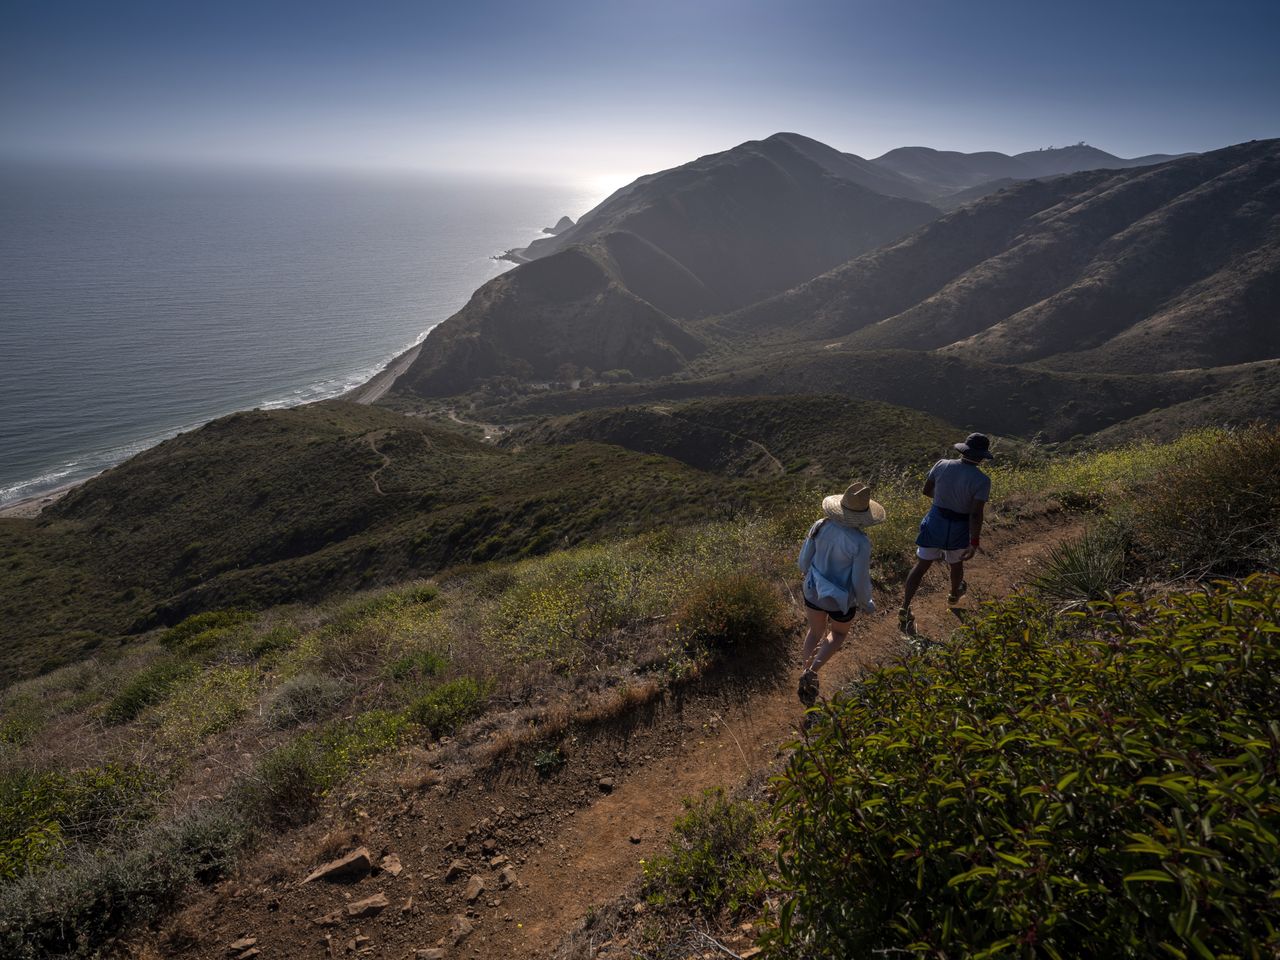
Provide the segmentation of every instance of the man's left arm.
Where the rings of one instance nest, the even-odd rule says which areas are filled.
[[[976,553],[980,544],[980,535],[984,517],[985,501],[976,501],[970,514],[970,544],[963,555],[962,560],[971,559]]]

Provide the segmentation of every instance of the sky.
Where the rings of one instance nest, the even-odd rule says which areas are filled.
[[[1011,152],[1084,141],[1122,156],[1202,150],[1280,134],[1280,1],[1078,0],[546,0],[386,0],[254,0],[0,0],[0,155],[34,160],[439,171],[598,182],[602,187],[782,130],[799,132],[868,158],[902,145]]]

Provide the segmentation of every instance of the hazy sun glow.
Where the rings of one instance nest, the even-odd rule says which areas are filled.
[[[9,3],[0,8],[0,153],[27,158],[433,170],[586,181],[602,195],[635,176],[788,129],[870,158],[902,145],[1013,152],[1083,139],[1120,155],[1207,149],[1280,132],[1280,58],[1273,56],[1280,9],[1272,0],[1078,2],[1065,17],[1059,6],[1010,0],[920,0],[904,5],[851,0],[725,0],[621,2],[480,0],[454,5],[393,0],[365,7],[331,0],[176,4],[147,0],[66,0],[56,3]]]

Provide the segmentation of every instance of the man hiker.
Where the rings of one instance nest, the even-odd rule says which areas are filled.
[[[933,498],[933,504],[921,523],[917,541],[917,562],[906,580],[903,604],[899,612],[899,626],[904,633],[914,634],[915,625],[910,606],[925,573],[935,561],[946,560],[950,571],[950,592],[947,606],[956,607],[967,590],[964,574],[964,562],[972,558],[979,547],[984,507],[990,496],[991,480],[979,467],[982,461],[992,459],[989,437],[975,432],[953,447],[961,453],[960,459],[941,459],[929,470],[922,494]]]

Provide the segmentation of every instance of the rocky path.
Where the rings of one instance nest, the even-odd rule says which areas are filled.
[[[717,785],[730,789],[777,767],[798,735],[802,712],[794,692],[794,671],[788,667],[762,675],[747,668],[656,700],[602,732],[563,744],[564,766],[543,778],[531,760],[448,787],[418,789],[382,811],[354,811],[345,845],[326,844],[333,855],[364,844],[374,861],[394,853],[403,870],[374,870],[354,884],[298,883],[320,861],[319,827],[304,831],[237,880],[205,895],[175,925],[199,931],[186,955],[226,958],[230,943],[252,936],[258,957],[482,958],[549,957],[591,910],[615,900],[641,874],[641,861],[660,852],[685,798]],[[1017,589],[1049,547],[1077,533],[1078,526],[1050,516],[987,533],[988,553],[970,568],[968,607]],[[843,652],[822,672],[825,692],[870,667],[903,654],[905,641],[895,628],[895,598],[877,596],[878,616],[859,619]],[[944,639],[959,621],[945,606],[945,574],[930,576],[915,605],[921,634]]]

